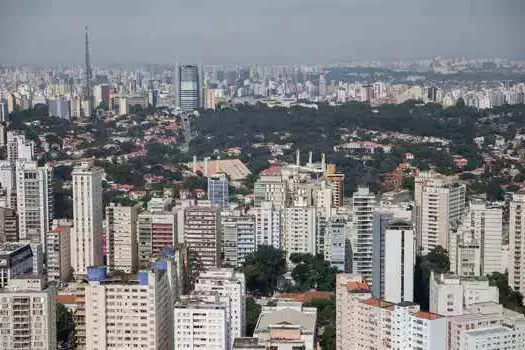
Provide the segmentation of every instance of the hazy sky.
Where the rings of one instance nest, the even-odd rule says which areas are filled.
[[[173,61],[215,63],[291,63],[338,62],[352,59],[417,58],[441,55],[501,56],[525,58],[525,0],[184,0],[0,0],[0,62],[19,63],[82,63],[84,26],[90,26],[92,63],[168,63]]]

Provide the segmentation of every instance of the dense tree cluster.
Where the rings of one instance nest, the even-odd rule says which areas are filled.
[[[438,246],[426,255],[418,255],[416,258],[416,264],[414,270],[414,302],[420,305],[422,310],[428,310],[429,306],[430,280],[431,271],[437,274],[449,272],[450,266],[449,254],[445,249],[440,246]]]
[[[271,246],[259,246],[255,252],[247,256],[244,264],[242,268],[246,278],[246,286],[248,291],[257,296],[272,296],[277,287],[277,282],[286,271],[286,259],[283,251],[276,249]]]
[[[295,253],[290,255],[290,261],[295,265],[292,271],[292,277],[295,283],[293,289],[300,291],[306,291],[314,289],[320,291],[335,291],[336,277],[337,269],[331,266],[330,262],[324,260],[322,255],[314,256],[310,254],[303,254]]]

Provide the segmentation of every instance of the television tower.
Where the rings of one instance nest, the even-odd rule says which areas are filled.
[[[92,78],[92,72],[90,62],[89,45],[89,41],[88,28],[89,27],[85,26],[85,66],[86,64],[85,71],[85,76],[86,82],[85,90],[86,88],[84,99],[89,101],[89,105],[92,110],[93,108],[93,99]],[[91,114],[91,111],[85,111],[87,112]]]

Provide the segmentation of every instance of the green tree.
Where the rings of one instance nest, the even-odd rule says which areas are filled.
[[[320,336],[320,343],[323,350],[330,350],[335,349],[335,345],[336,313],[336,301],[334,296],[328,299],[315,298],[305,304],[305,306],[317,308],[317,321],[318,333]]]
[[[496,272],[491,273],[493,274],[487,276],[489,280],[490,285],[498,287],[499,293],[499,303],[503,305],[503,307],[522,313],[525,313],[525,308],[523,302],[523,295],[516,291],[512,290],[508,283],[508,275]]]
[[[277,281],[286,271],[286,259],[283,251],[270,246],[263,245],[258,247],[257,251],[248,255],[242,269],[246,278],[246,286],[248,291],[255,295],[272,296],[277,286]]]
[[[443,273],[448,272],[450,268],[450,264],[448,252],[442,247],[438,246],[426,255],[416,257],[416,264],[414,270],[414,301],[420,305],[422,310],[428,310],[429,304],[429,292],[430,278],[431,270],[435,273]]]
[[[74,331],[75,327],[73,316],[69,310],[61,303],[56,303],[56,319],[57,337],[57,341],[62,342],[67,342],[70,338]]]
[[[334,291],[336,278],[337,269],[331,266],[331,265],[328,261],[324,261],[323,256],[320,255],[314,256],[310,254],[299,254],[295,253],[290,255],[290,260],[295,266],[292,272],[292,278],[296,284],[295,289],[302,291],[306,291],[312,289],[323,291]]]
[[[246,301],[246,336],[249,337],[253,336],[254,331],[260,314],[262,309],[261,305],[257,304],[252,296],[247,296]]]

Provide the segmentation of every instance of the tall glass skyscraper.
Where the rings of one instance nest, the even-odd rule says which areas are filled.
[[[178,92],[179,93],[178,100],[180,104],[180,107],[183,112],[189,112],[201,107],[200,103],[201,99],[200,79],[199,74],[199,68],[194,65],[184,65],[180,66],[178,74],[179,81]]]

